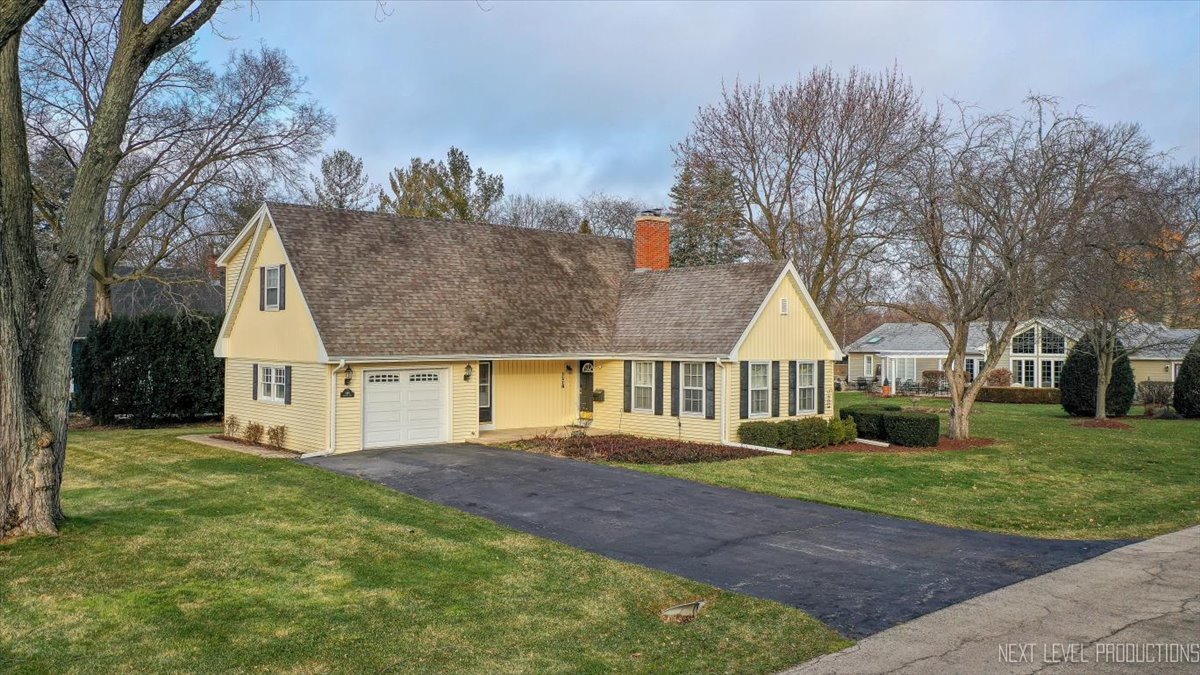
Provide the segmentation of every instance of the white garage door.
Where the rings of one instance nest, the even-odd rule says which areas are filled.
[[[449,441],[449,422],[447,400],[448,373],[445,369],[374,372],[366,374],[364,402],[364,448],[443,442]]]

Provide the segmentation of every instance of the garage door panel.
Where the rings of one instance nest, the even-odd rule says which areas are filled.
[[[368,374],[364,396],[364,447],[384,447],[396,445],[443,442],[448,441],[449,415],[447,388],[449,380],[440,369],[421,371],[396,371]]]

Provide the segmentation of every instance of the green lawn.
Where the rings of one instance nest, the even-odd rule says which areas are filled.
[[[266,460],[175,440],[179,430],[74,432],[70,444],[63,504],[70,517],[60,538],[17,541],[0,547],[0,672],[138,671],[252,671],[601,672],[770,672],[850,644],[800,611],[576,550],[377,486],[284,460]],[[699,597],[711,602],[700,618],[688,624],[663,623],[657,616],[662,607]]]
[[[629,466],[640,470],[756,492],[815,501],[954,526],[1046,537],[1077,538],[1141,538],[1172,531],[1200,522],[1200,421],[1175,421],[1128,418],[1133,430],[1088,429],[1075,427],[1059,406],[1041,405],[978,404],[972,422],[972,436],[998,438],[998,446],[964,452],[895,454],[841,453],[780,456],[701,464],[661,466]],[[861,401],[864,394],[837,394],[839,406]],[[921,406],[947,408],[947,401],[923,400]]]

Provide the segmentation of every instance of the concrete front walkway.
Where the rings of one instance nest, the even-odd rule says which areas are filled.
[[[1098,557],[976,597],[865,638],[855,646],[790,669],[786,675],[810,675],[840,673],[1027,673],[1039,672],[1139,673],[1200,673],[1200,525],[1108,552]]]

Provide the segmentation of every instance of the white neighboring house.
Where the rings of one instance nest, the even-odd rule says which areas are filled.
[[[919,382],[923,371],[941,370],[948,351],[945,339],[939,331],[925,323],[885,323],[847,346],[849,383],[877,381],[898,384],[908,381]],[[1076,331],[1062,321],[1040,317],[1019,327],[998,365],[1013,371],[1013,385],[1031,387],[1057,387],[1067,353],[1078,337]],[[1184,356],[1200,334],[1200,329],[1172,329],[1160,325],[1140,324],[1129,329],[1150,337],[1128,341],[1148,345],[1133,352],[1130,358],[1136,381],[1172,382],[1178,374]],[[966,369],[973,377],[987,357],[987,323],[979,322],[971,325],[968,340]]]

